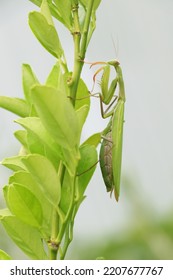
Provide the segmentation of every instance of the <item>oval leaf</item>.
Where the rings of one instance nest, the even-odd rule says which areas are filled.
[[[58,0],[54,0],[54,1],[56,5],[56,7],[61,19],[61,21],[70,31],[72,28],[72,15],[71,10],[72,12],[72,1],[70,0],[60,1]]]
[[[75,107],[76,110],[80,108],[85,105],[88,105],[88,111],[90,107],[90,97],[91,97],[89,93],[89,91],[86,85],[82,79],[80,79],[79,82],[76,96]]]
[[[58,88],[59,84],[59,76],[61,75],[61,71],[60,64],[55,64],[52,69],[46,81],[46,85],[49,86],[56,88]]]
[[[24,94],[26,99],[30,104],[31,102],[30,91],[32,86],[36,84],[39,84],[39,82],[37,78],[33,72],[30,66],[31,65],[25,64],[23,64],[22,67],[22,79]]]
[[[21,250],[28,256],[32,259],[37,260],[44,260],[48,259],[43,247],[42,237],[37,229],[30,226],[24,223],[15,217],[11,217],[5,217],[2,221],[2,223],[6,230],[8,234]]]
[[[42,231],[48,239],[50,235],[51,223],[51,218],[53,206],[49,201],[40,187],[40,186],[34,179],[29,172],[23,171],[17,171],[19,172],[15,172],[9,179],[9,184],[13,184],[16,183],[22,185],[32,192],[38,199],[41,204],[43,212],[43,218]],[[4,197],[7,192],[7,190],[5,194],[5,189],[4,192]]]
[[[14,171],[23,170],[25,170],[25,167],[21,160],[24,157],[22,156],[12,156],[14,157],[5,158],[1,163],[1,164]]]
[[[98,163],[97,152],[96,148],[94,146],[86,145],[85,146],[81,146],[80,149],[81,158],[77,169],[79,189],[80,198],[83,195],[88,184],[95,170],[97,163]]]
[[[28,148],[31,153],[36,153],[40,154],[45,155],[51,160],[56,168],[57,168],[59,164],[59,160],[62,159],[62,154],[61,150],[59,146],[54,140],[49,133],[45,128],[42,123],[40,119],[41,118],[33,117],[29,117],[27,118],[23,118],[16,121],[18,123],[24,127],[27,131],[27,142]]]
[[[48,23],[52,25],[54,25],[53,22],[50,11],[49,6],[47,0],[42,0],[41,6],[40,9],[41,7],[41,12],[45,17]]]
[[[103,135],[99,132],[100,133],[96,133],[92,135],[86,140],[82,143],[82,147],[83,146],[87,144],[88,145],[92,145],[96,147],[98,146],[101,141],[101,136]]]
[[[25,117],[29,116],[30,111],[30,107],[26,102],[25,100],[19,98],[15,98],[3,96],[0,96],[0,107],[9,111],[21,117]]]
[[[15,131],[14,134],[14,135],[16,138],[25,148],[26,150],[28,148],[27,141],[27,132],[23,130],[17,130],[19,131]]]
[[[39,12],[34,11],[29,14],[29,25],[33,32],[36,37],[40,42],[51,54],[57,58],[61,58],[63,52],[60,41],[58,35],[54,26],[48,23],[45,17]]]
[[[56,207],[58,206],[60,200],[61,194],[61,187],[59,178],[57,173],[54,167],[50,161],[42,155],[33,154],[23,158],[23,162],[27,169],[31,174],[36,181],[40,186],[40,187],[49,201]]]
[[[71,148],[75,147],[78,142],[78,134],[79,136],[77,116],[74,109],[70,101],[63,93],[59,91],[54,88],[46,86],[35,86],[32,90],[32,98],[38,114],[42,122],[45,127],[49,132],[57,143],[61,146],[67,149],[71,149]]]
[[[88,113],[89,107],[88,105],[83,105],[85,106],[80,107],[76,112],[78,120],[79,126],[79,132],[80,132],[79,136],[80,136],[82,129],[87,117]],[[80,139],[79,140],[80,142]]]
[[[18,218],[22,221],[32,226],[39,228],[41,227],[43,219],[43,215],[42,208],[40,203],[33,193],[27,189],[27,188],[22,185],[14,183],[14,184],[9,185],[8,194],[8,203],[10,207],[11,212]]]
[[[15,183],[15,184],[10,185],[8,189],[8,202],[11,212],[18,218],[25,223],[35,227],[40,228],[42,224],[43,216],[41,205],[37,198],[34,195],[34,194],[23,186]]]

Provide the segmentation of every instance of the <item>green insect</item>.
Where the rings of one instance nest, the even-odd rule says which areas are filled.
[[[103,74],[101,80],[100,86],[101,86],[100,100],[101,108],[101,113],[103,118],[111,117],[107,127],[103,130],[102,137],[103,138],[100,151],[100,165],[102,173],[103,178],[106,186],[107,191],[112,193],[114,191],[115,198],[118,202],[120,190],[121,165],[122,157],[122,147],[123,133],[124,113],[125,93],[123,77],[121,68],[118,61],[111,61],[106,63],[104,62],[97,62],[91,65],[102,64],[107,64],[96,71],[94,77],[94,81],[97,74],[103,69]],[[110,69],[112,65],[116,73],[116,77],[112,81],[108,90],[108,88],[110,73]],[[114,97],[114,95],[117,85],[119,88],[118,96]],[[104,113],[103,107],[103,103],[109,106]],[[113,105],[113,107],[110,111],[110,109]]]

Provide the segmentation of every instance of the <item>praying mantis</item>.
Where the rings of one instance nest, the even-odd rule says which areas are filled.
[[[100,152],[100,166],[103,178],[106,186],[107,192],[114,192],[115,198],[117,202],[119,198],[120,188],[121,167],[122,157],[122,150],[123,132],[124,114],[125,92],[123,77],[121,68],[119,62],[116,60],[113,61],[105,62],[96,62],[91,64],[91,67],[95,65],[100,64],[105,65],[98,69],[94,75],[93,79],[95,83],[96,76],[100,71],[104,71],[103,72],[100,84],[101,89],[101,93],[99,93],[101,110],[102,117],[105,118],[111,117],[107,127],[103,130],[102,135],[102,140]],[[110,72],[111,67],[113,67],[116,73],[116,77],[112,81],[108,89],[109,82]],[[118,96],[113,97],[115,92],[117,85],[119,88]],[[103,103],[108,106],[104,113],[103,107]],[[110,109],[113,105],[113,107],[110,111]]]

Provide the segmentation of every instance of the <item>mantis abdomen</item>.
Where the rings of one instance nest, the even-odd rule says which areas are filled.
[[[112,142],[112,133],[110,130],[105,136],[103,139],[101,146],[100,153],[100,166],[103,178],[106,186],[107,192],[108,192],[112,191],[114,187],[113,184],[113,179],[112,154],[113,143]]]

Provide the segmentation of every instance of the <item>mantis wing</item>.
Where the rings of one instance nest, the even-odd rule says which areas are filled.
[[[120,99],[119,99],[113,116],[112,125],[112,139],[113,143],[112,156],[113,178],[115,199],[118,201],[119,198],[120,188],[121,166],[122,158],[122,151],[123,133],[124,113],[124,100]]]

